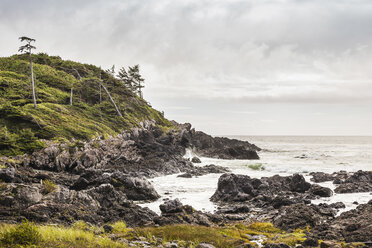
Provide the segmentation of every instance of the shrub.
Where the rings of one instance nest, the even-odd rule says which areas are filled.
[[[1,239],[1,243],[8,245],[14,244],[23,245],[33,245],[39,243],[41,240],[41,236],[37,228],[33,223],[26,220],[27,221],[24,221],[20,224],[9,230],[4,233]]]
[[[125,222],[122,221],[118,221],[111,225],[113,228],[112,232],[117,234],[120,233],[127,233],[128,231],[127,227]]]
[[[50,193],[56,190],[56,188],[55,184],[51,181],[46,179],[47,180],[45,180],[42,182],[43,186],[43,192],[46,194]]]

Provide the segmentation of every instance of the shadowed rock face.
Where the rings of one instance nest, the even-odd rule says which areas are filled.
[[[282,205],[289,205],[306,198],[313,198],[320,195],[329,196],[332,194],[332,190],[316,185],[311,185],[310,183],[306,182],[303,176],[295,173],[293,176],[283,177],[277,175],[270,177],[264,177],[260,179],[250,177],[245,175],[227,174],[223,174],[219,179],[217,189],[213,196],[211,198],[212,201],[219,202],[241,202],[254,200],[255,204],[263,201],[272,205],[276,208]]]
[[[248,142],[234,139],[230,139],[222,137],[213,137],[202,132],[197,131],[192,133],[191,143],[194,148],[199,155],[207,157],[223,159],[260,159],[256,151],[260,151],[261,149],[253,144],[251,144]]]
[[[162,175],[183,172],[196,176],[211,173],[218,173],[227,172],[224,168],[212,165],[199,168],[194,166],[191,162],[183,158],[186,148],[192,148],[194,143],[199,141],[197,137],[189,124],[180,125],[176,124],[177,128],[167,133],[152,123],[146,121],[141,128],[136,128],[108,140],[98,139],[72,147],[67,145],[53,144],[42,150],[17,159],[22,159],[24,163],[0,170],[0,177],[2,181],[0,195],[0,220],[7,221],[16,221],[25,217],[36,222],[70,223],[76,220],[83,220],[96,224],[121,220],[126,221],[130,226],[143,225],[152,225],[158,215],[146,208],[142,208],[132,203],[131,200],[153,201],[159,198],[158,194],[146,178]],[[52,181],[56,188],[46,193],[42,182],[46,180]],[[237,143],[228,139],[215,143],[226,148],[233,146]],[[203,221],[204,217],[200,213],[197,223],[209,223]],[[245,149],[249,150],[252,146],[247,142],[243,142]],[[158,219],[158,223],[166,223],[165,219]],[[176,220],[169,217],[168,222]]]

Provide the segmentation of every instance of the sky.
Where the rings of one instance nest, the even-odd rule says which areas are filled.
[[[165,117],[181,122],[191,122],[196,129],[215,135],[372,135],[372,1],[366,0],[167,0],[0,0],[0,56],[8,56],[16,53],[20,44],[17,37],[25,35],[36,39],[37,51],[59,56],[63,58],[110,68],[113,64],[117,68],[138,64],[145,80],[144,98],[155,108],[165,112]]]

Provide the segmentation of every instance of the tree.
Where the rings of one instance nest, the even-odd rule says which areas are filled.
[[[132,79],[128,74],[125,68],[126,67],[122,67],[119,71],[117,76],[119,79],[119,80],[123,82],[126,87],[132,91],[134,91],[135,90],[133,86],[133,81]]]
[[[35,89],[35,85],[33,73],[32,54],[32,49],[36,49],[36,47],[31,45],[31,42],[35,42],[37,40],[24,36],[20,37],[19,38],[21,42],[27,41],[26,42],[27,44],[20,47],[18,51],[20,52],[24,52],[28,54],[29,54],[30,62],[31,77],[32,93],[34,108],[36,109],[37,107]]]
[[[70,98],[70,104],[72,107],[73,103],[73,85],[71,85]],[[72,68],[76,73],[78,77],[79,82],[82,78],[79,72],[74,68]]]
[[[133,89],[134,87],[134,92],[138,94],[142,99],[143,97],[142,92],[142,88],[144,88],[145,87],[141,84],[145,81],[144,80],[140,74],[139,71],[139,65],[134,65],[136,66],[129,67],[128,72],[129,77],[132,81]]]
[[[106,72],[113,76],[115,75],[115,66],[114,64],[111,68],[106,70]]]

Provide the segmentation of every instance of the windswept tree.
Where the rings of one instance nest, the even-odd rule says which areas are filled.
[[[127,88],[134,92],[135,90],[133,85],[133,81],[131,77],[129,77],[128,73],[125,68],[126,67],[122,67],[119,71],[117,77],[118,77],[120,81],[122,81]]]
[[[23,52],[29,54],[30,63],[31,77],[32,93],[34,108],[36,109],[37,107],[35,89],[35,85],[33,73],[32,54],[32,49],[36,49],[36,47],[31,45],[32,42],[35,42],[35,39],[30,38],[25,36],[19,37],[20,41],[23,42],[24,42],[25,40],[26,44],[20,47],[18,51],[22,53]]]
[[[129,67],[128,72],[129,77],[132,81],[133,89],[134,87],[134,92],[138,94],[142,99],[143,97],[142,92],[142,88],[144,88],[144,85],[142,84],[144,81],[144,80],[140,74],[139,71],[139,65],[135,65],[131,67]]]
[[[115,66],[114,64],[111,68],[106,70],[105,72],[106,72],[113,76],[115,75]]]

